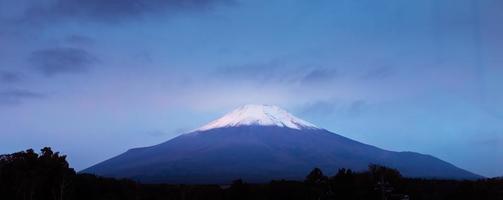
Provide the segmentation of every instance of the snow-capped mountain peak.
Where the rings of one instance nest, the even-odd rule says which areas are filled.
[[[284,110],[276,106],[270,105],[262,105],[249,104],[240,107],[228,113],[222,117],[203,126],[195,131],[203,131],[212,129],[217,128],[230,127],[247,126],[251,125],[268,126],[272,126],[285,127],[295,129],[318,129],[315,125],[296,117]]]

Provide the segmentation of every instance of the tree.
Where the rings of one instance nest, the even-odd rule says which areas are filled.
[[[320,184],[326,182],[328,179],[319,168],[314,168],[306,177],[305,182],[309,184]]]
[[[394,188],[393,186],[398,186],[400,183],[402,177],[399,171],[398,170],[382,166],[373,164],[369,165],[369,172],[375,184],[375,190],[380,193],[381,197],[381,199],[388,199],[392,192],[393,192]]]
[[[402,176],[398,170],[379,165],[374,164],[370,164],[368,169],[374,181],[377,182],[381,181],[382,182],[387,182],[393,185],[397,185],[401,182]]]
[[[229,189],[230,198],[228,199],[248,199],[250,198],[249,191],[249,185],[245,183],[242,179],[238,179],[233,181]]]
[[[339,199],[356,199],[354,198],[355,188],[355,176],[352,170],[343,168],[338,170],[337,174],[329,179],[330,190],[333,192],[334,196],[335,196]]]
[[[15,153],[0,156],[0,193],[8,194],[9,199],[21,199],[25,200],[40,199],[46,199],[63,200],[73,177],[76,172],[70,168],[65,156],[60,156],[58,152],[54,153],[49,147],[45,147],[41,151],[40,155],[36,153],[31,149]]]
[[[328,177],[324,175],[320,168],[314,168],[306,177],[305,182],[309,189],[309,199],[326,199],[329,195],[330,197],[330,190],[328,184]]]

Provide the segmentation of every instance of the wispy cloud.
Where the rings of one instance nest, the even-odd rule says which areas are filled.
[[[201,11],[210,9],[214,5],[220,3],[231,3],[231,0],[55,0],[53,1],[40,1],[27,3],[28,5],[22,13],[22,21],[37,22],[52,22],[55,20],[69,20],[80,19],[101,22],[119,22],[133,18],[138,18],[150,13],[156,13],[173,14],[185,11]]]
[[[283,83],[293,83],[306,84],[325,83],[334,80],[339,76],[337,69],[324,67],[304,65],[301,66],[297,65],[291,65],[277,60],[273,60],[268,62],[249,64],[239,66],[225,67],[217,70],[217,75],[243,80],[248,80],[260,83],[268,83],[272,82]]]
[[[14,104],[18,104],[22,103],[26,100],[31,99],[39,99],[44,98],[47,96],[46,95],[39,93],[33,92],[28,90],[20,89],[10,89],[8,90],[0,91],[0,105],[5,104],[11,105]]]
[[[482,146],[490,148],[498,147],[502,147],[503,145],[503,136],[498,136],[503,134],[494,134],[497,135],[492,137],[486,136],[485,136],[473,139],[472,143],[475,143],[475,145]]]
[[[168,133],[164,131],[158,130],[151,130],[153,131],[149,131],[148,130],[147,135],[154,137],[159,137],[167,135]]]
[[[339,114],[343,114],[351,116],[357,115],[364,111],[368,105],[367,101],[363,100],[345,101],[338,101],[334,99],[332,100],[317,101],[310,103],[308,103],[300,107],[300,112],[307,115],[326,116],[332,115],[336,113]]]
[[[330,81],[334,79],[338,76],[338,72],[336,69],[332,68],[314,68],[306,73],[302,79],[303,82],[308,83],[317,83],[321,82]]]
[[[67,43],[77,45],[90,45],[95,43],[93,42],[95,42],[93,38],[83,35],[75,34],[71,34],[73,35],[68,36],[65,40]]]
[[[314,102],[303,105],[301,109],[300,109],[303,114],[307,114],[318,115],[324,116],[332,114],[335,112],[337,105],[338,104],[334,101],[318,101]]]
[[[21,81],[21,75],[18,73],[7,71],[0,71],[0,82],[5,83],[12,83]]]
[[[34,65],[36,69],[42,73],[47,76],[51,76],[59,74],[70,73],[82,73],[88,71],[88,68],[98,60],[97,58],[85,50],[77,48],[49,48],[51,49],[46,49],[34,51],[31,55],[30,60]]]
[[[251,80],[263,82],[274,81],[283,81],[288,77],[280,76],[280,73],[285,67],[283,62],[275,60],[271,60],[273,61],[254,63],[245,64],[237,66],[230,66],[217,69],[216,75],[230,78],[234,79],[247,80]]]
[[[366,79],[372,80],[373,79],[381,79],[386,78],[392,75],[393,75],[395,69],[393,67],[389,66],[382,66],[380,67],[376,67],[371,69],[364,74],[363,78]]]

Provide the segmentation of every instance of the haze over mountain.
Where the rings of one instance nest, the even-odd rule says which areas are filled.
[[[432,156],[411,152],[397,152],[381,149],[377,147],[355,141],[316,126],[295,116],[276,106],[264,105],[245,105],[202,127],[155,146],[133,149],[82,171],[108,177],[130,178],[144,182],[189,183],[226,183],[239,178],[251,182],[265,182],[275,179],[286,179],[301,180],[313,167],[318,167],[329,174],[333,174],[340,168],[349,168],[355,170],[365,170],[369,164],[380,164],[398,169],[404,176],[411,177],[434,178],[469,179],[482,178],[480,176],[455,166]]]

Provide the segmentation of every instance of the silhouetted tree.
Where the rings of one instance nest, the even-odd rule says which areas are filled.
[[[238,179],[233,181],[229,189],[230,198],[228,199],[249,199],[249,185],[245,183],[244,182],[242,179]]]
[[[7,155],[0,156],[0,191],[8,195],[13,199],[31,200],[34,199],[46,199],[63,200],[69,187],[70,181],[75,174],[75,171],[69,167],[65,156],[60,156],[58,152],[54,153],[49,147],[42,148],[40,156],[31,149]]]
[[[306,177],[305,182],[309,188],[309,193],[310,199],[326,199],[329,195],[330,197],[330,192],[328,184],[328,177],[324,175],[320,168],[314,168]]]
[[[370,165],[369,166],[369,172],[373,181],[375,184],[375,190],[379,192],[381,197],[381,199],[385,200],[390,198],[391,195],[394,190],[394,185],[395,187],[400,184],[402,177],[399,171],[398,170],[382,166],[373,164],[372,164]]]
[[[305,182],[309,184],[321,184],[327,181],[328,179],[319,168],[314,168],[306,177]]]
[[[343,168],[338,170],[337,174],[329,179],[330,190],[337,199],[354,199],[355,185],[355,177],[352,171],[353,170]]]
[[[65,156],[61,156],[58,152],[53,152],[49,147],[41,150],[40,155],[31,149],[11,154],[0,155],[0,200],[87,200],[91,199],[104,200],[196,200],[200,199],[217,200],[239,199],[248,200],[278,199],[299,200],[334,200],[376,200],[380,199],[399,200],[413,199],[418,200],[503,200],[503,179],[457,180],[414,179],[402,177],[399,171],[384,166],[370,165],[367,172],[355,172],[348,169],[339,169],[334,176],[327,178],[320,169],[315,168],[307,175],[305,181],[272,181],[267,184],[249,184],[237,179],[227,188],[216,185],[181,185],[159,184],[142,184],[132,180],[124,179],[105,178],[89,174],[77,174],[69,167]]]

